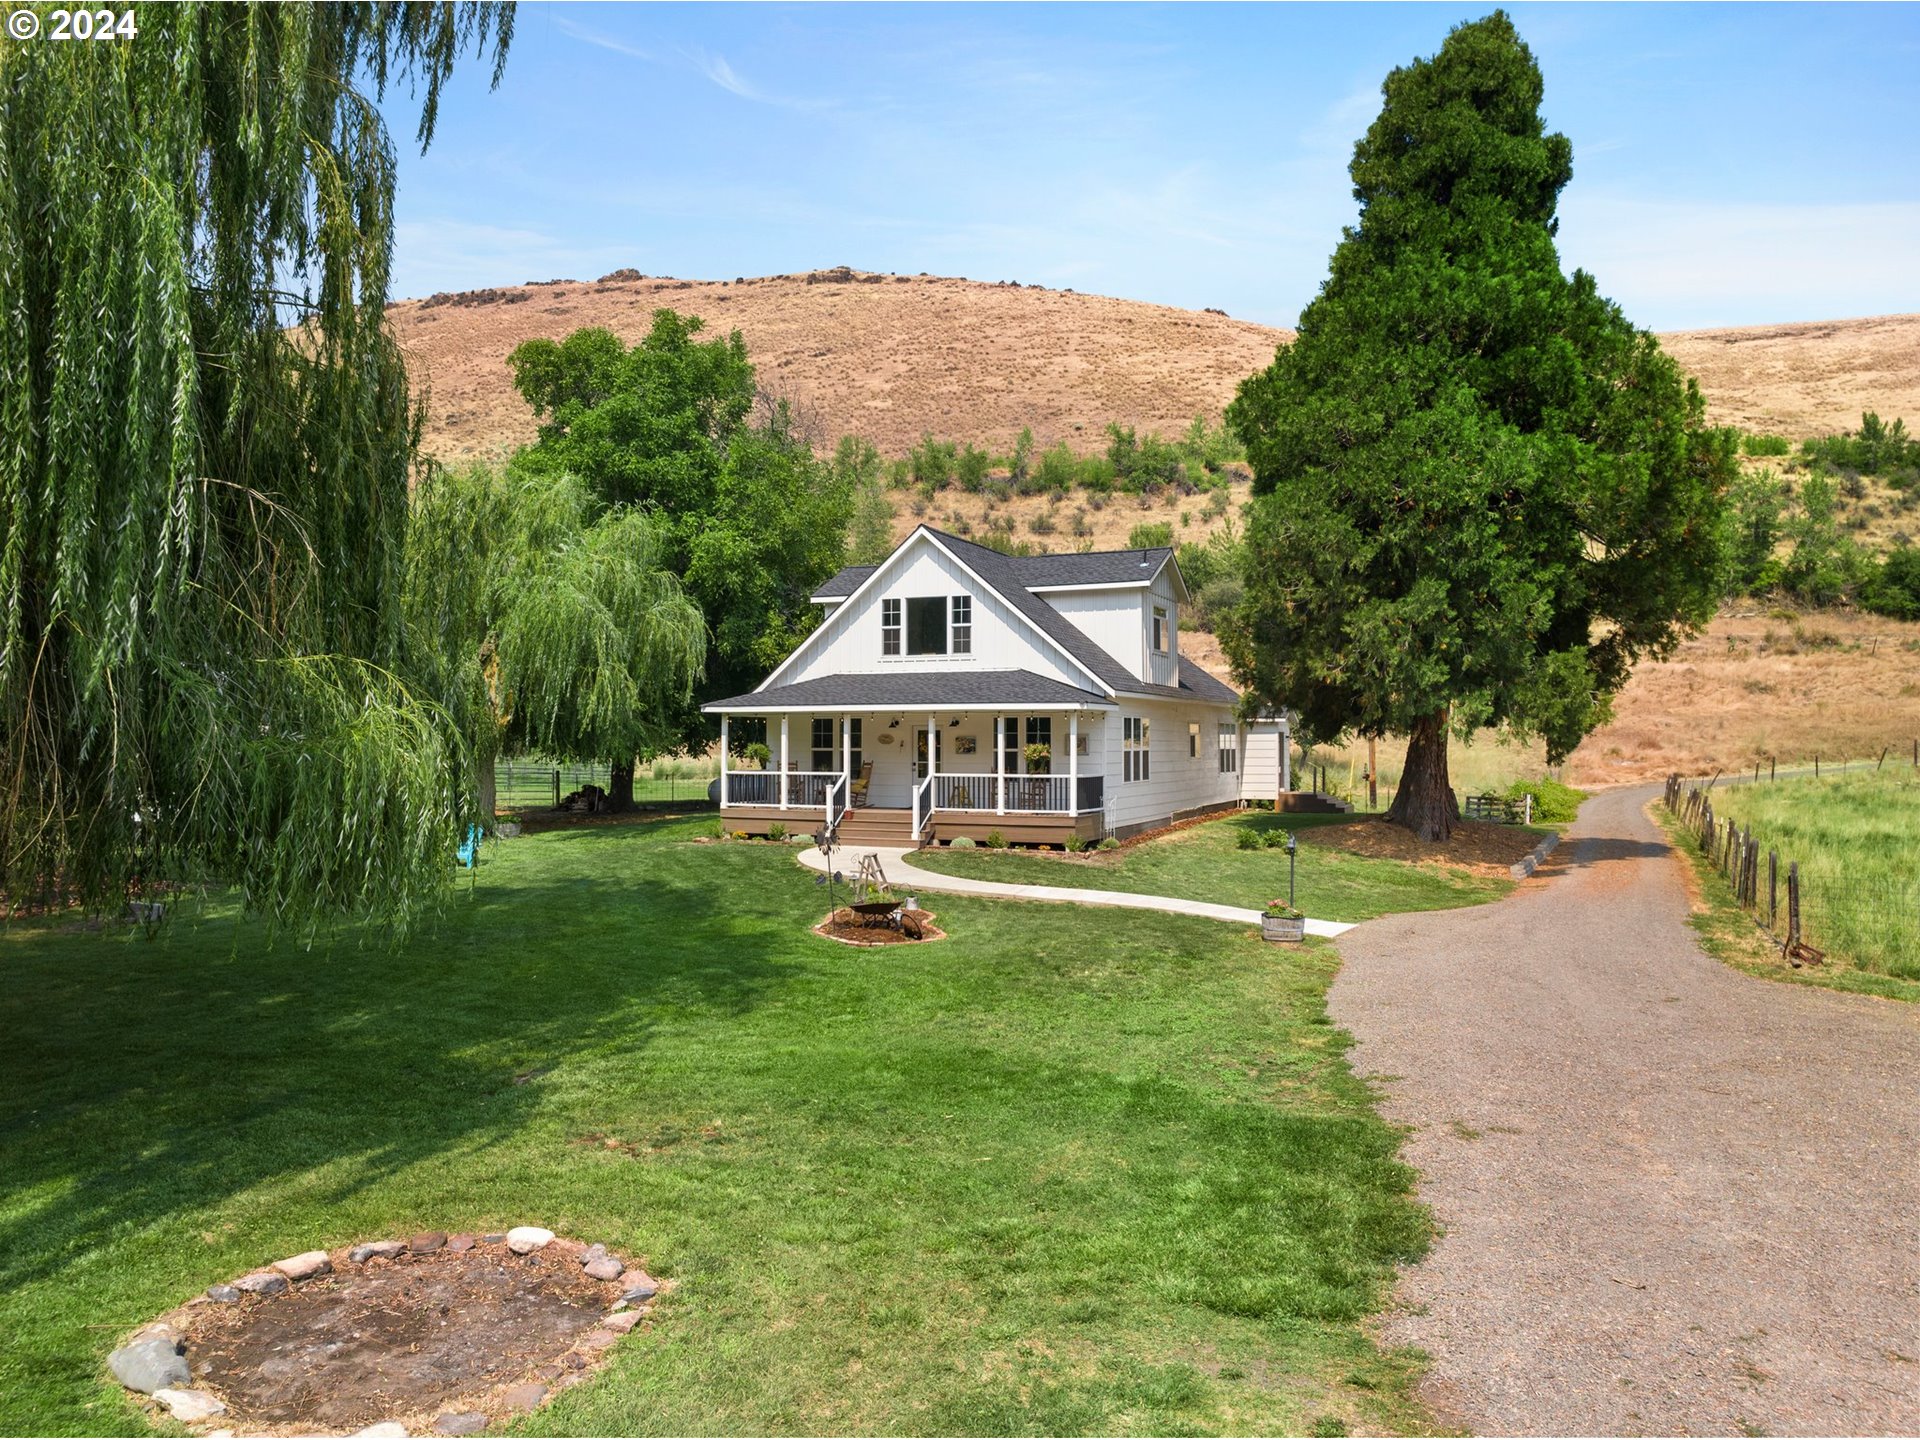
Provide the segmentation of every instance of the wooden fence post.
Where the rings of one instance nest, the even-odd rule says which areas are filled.
[[[1768,761],[1769,781],[1773,781],[1775,777],[1776,758],[1771,756]]]
[[[1776,928],[1778,911],[1778,857],[1777,850],[1770,849],[1768,869],[1769,895],[1768,923],[1767,928],[1771,931]]]
[[[1800,944],[1800,888],[1797,862],[1789,862],[1787,887],[1788,895],[1788,930],[1787,949],[1791,951]]]
[[[1885,746],[1883,749],[1876,765],[1876,771],[1878,771],[1883,767],[1885,758],[1891,746]]]

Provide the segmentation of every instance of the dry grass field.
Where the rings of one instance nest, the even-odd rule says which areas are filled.
[[[1291,333],[1225,316],[1041,287],[927,276],[880,276],[841,268],[770,277],[698,282],[667,277],[541,284],[398,302],[389,313],[419,377],[430,386],[427,448],[444,460],[497,454],[533,437],[533,420],[512,387],[505,357],[523,340],[601,324],[630,341],[644,334],[658,306],[700,316],[717,332],[740,329],[767,388],[790,399],[809,418],[825,446],[843,433],[861,433],[889,456],[903,454],[924,432],[1004,451],[1025,425],[1044,446],[1063,439],[1081,451],[1099,448],[1109,420],[1167,434],[1183,430],[1197,412],[1217,418],[1242,378],[1265,364]],[[1863,408],[1920,422],[1920,315],[1674,333],[1662,342],[1701,382],[1715,420],[1799,438],[1856,425]]]
[[[1290,333],[1217,315],[1066,291],[938,277],[891,277],[841,269],[731,281],[692,281],[663,278],[543,285],[467,293],[451,302],[405,301],[389,312],[415,371],[430,387],[427,450],[445,460],[498,454],[533,437],[534,421],[512,385],[505,357],[526,338],[560,338],[585,325],[603,325],[631,342],[645,335],[656,307],[699,316],[717,333],[740,329],[764,387],[792,401],[826,448],[842,433],[859,433],[891,457],[906,452],[924,432],[1004,450],[1027,425],[1043,447],[1064,439],[1081,451],[1094,449],[1111,419],[1162,432],[1182,431],[1198,412],[1217,418],[1240,380],[1265,364]]]

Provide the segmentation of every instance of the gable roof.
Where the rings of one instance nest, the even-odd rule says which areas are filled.
[[[1000,556],[1023,587],[1038,590],[1084,586],[1114,586],[1150,583],[1175,552],[1159,547],[1147,549],[1027,556]],[[818,586],[811,598],[817,601],[846,599],[879,567],[875,565],[849,565]],[[932,527],[924,527],[944,540],[987,549]]]
[[[1238,692],[1181,655],[1179,685],[1163,685],[1141,680],[1033,588],[1148,582],[1173,560],[1173,552],[1167,548],[1017,558],[922,523],[879,565],[847,567],[815,590],[815,600],[849,600],[922,533],[986,584],[1038,632],[1111,693],[1228,704],[1238,703]],[[776,688],[770,683],[791,666],[814,637],[810,635],[768,678],[757,693],[765,694]]]

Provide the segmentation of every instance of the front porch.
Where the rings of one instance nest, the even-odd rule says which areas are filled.
[[[963,836],[982,841],[996,831],[1010,843],[1063,844],[1073,834],[1092,841],[1104,834],[1107,792],[1099,738],[1104,729],[1100,711],[1075,708],[1025,712],[929,709],[722,715],[721,817],[727,828],[763,835],[776,822],[791,832],[815,831],[824,821],[836,824],[843,844],[937,844]],[[742,768],[739,756],[756,743],[767,746],[766,768]]]

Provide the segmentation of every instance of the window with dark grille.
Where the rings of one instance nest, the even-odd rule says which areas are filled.
[[[863,764],[863,752],[862,719],[853,718],[848,721],[848,773],[854,781],[859,778]]]
[[[902,654],[902,602],[898,599],[883,599],[882,604],[882,656],[896,656]]]
[[[953,597],[951,613],[952,637],[952,654],[959,655],[971,653],[971,597],[962,595]]]
[[[1129,782],[1149,780],[1149,729],[1146,717],[1123,717],[1123,781]]]
[[[1219,726],[1218,746],[1219,768],[1220,773],[1237,773],[1237,732],[1235,726],[1224,724]]]
[[[906,602],[907,654],[912,655],[943,655],[948,652],[947,611],[947,596],[909,598]]]
[[[1189,759],[1197,759],[1199,751],[1200,724],[1190,722],[1188,727],[1189,749]]]
[[[812,745],[812,760],[811,769],[817,772],[825,772],[834,770],[834,720],[830,718],[817,718],[812,721],[811,733]]]

